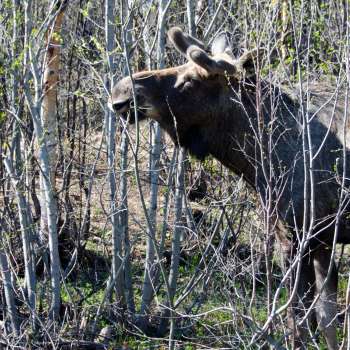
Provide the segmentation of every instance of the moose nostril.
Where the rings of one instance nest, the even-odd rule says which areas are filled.
[[[119,112],[119,113],[127,111],[128,107],[129,109],[130,100],[126,100],[124,101],[113,103],[113,108],[115,112]]]

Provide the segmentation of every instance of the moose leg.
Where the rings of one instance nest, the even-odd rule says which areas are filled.
[[[325,284],[325,281],[331,260],[331,256],[332,250],[328,247],[324,245],[318,247],[314,254],[314,264],[316,280],[316,294],[320,293],[320,296],[316,306],[316,311],[318,326],[323,333],[327,343],[328,349],[333,350],[338,349],[338,346],[336,336],[336,324],[337,294],[337,285],[338,273],[335,264],[333,264],[328,280]]]
[[[288,322],[293,335],[293,349],[307,349],[307,340],[310,328],[314,322],[314,312],[310,313],[308,318],[301,324],[299,324],[300,321],[305,315],[308,312],[313,300],[314,292],[315,276],[311,254],[307,254],[302,260],[301,264],[302,264],[297,287],[297,292],[294,300],[289,310]],[[290,288],[293,289],[294,285],[297,281],[293,278]]]
[[[289,296],[298,280],[297,290],[293,301],[291,305],[288,309],[287,319],[289,331],[291,334],[292,349],[304,349],[306,348],[308,333],[308,328],[314,320],[314,313],[310,313],[309,318],[299,326],[298,321],[302,319],[311,305],[314,295],[315,275],[313,263],[313,257],[311,253],[308,253],[302,258],[299,278],[297,279],[293,272],[287,284],[287,288]],[[284,263],[283,266],[284,273],[286,273],[291,264],[296,257],[295,254],[297,250],[297,242],[293,242],[292,240],[286,238],[286,230],[280,229],[277,233],[278,242],[282,251]]]

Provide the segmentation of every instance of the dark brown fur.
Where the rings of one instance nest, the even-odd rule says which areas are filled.
[[[256,85],[254,69],[259,51],[248,52],[238,59],[234,59],[222,36],[215,40],[211,57],[199,48],[195,39],[183,35],[180,29],[174,27],[168,36],[177,49],[188,58],[188,63],[181,66],[157,71],[137,73],[120,81],[113,89],[112,104],[117,112],[122,113],[130,110],[134,90],[138,106],[137,117],[141,120],[148,117],[159,122],[176,144],[186,148],[201,160],[211,154],[226,166],[244,177],[260,195],[263,201],[270,197],[276,203],[271,215],[278,220],[277,236],[285,254],[286,267],[301,248],[303,253],[298,291],[292,306],[309,306],[316,291],[322,294],[316,306],[319,328],[323,330],[330,349],[337,349],[334,323],[330,324],[336,314],[336,291],[337,271],[333,264],[328,282],[321,288],[331,262],[330,253],[335,231],[335,218],[339,207],[345,212],[347,208],[347,199],[339,204],[340,183],[342,178],[344,102],[339,93],[327,93],[319,85],[313,86],[309,116],[317,111],[310,124],[311,150],[316,156],[313,163],[313,172],[315,195],[314,222],[310,238],[302,248],[297,244],[303,235],[303,225],[305,221],[308,227],[312,217],[304,217],[304,204],[309,205],[310,201],[304,201],[305,174],[309,177],[307,156],[305,164],[303,145],[303,109],[296,94],[288,93],[266,82]],[[350,244],[350,237],[344,214],[338,224],[338,242]],[[295,332],[295,346],[302,346],[306,331],[300,324]],[[135,113],[131,112],[130,123],[135,122]],[[296,317],[304,314],[293,312]],[[350,158],[346,149],[346,159]],[[308,136],[305,132],[304,143]]]

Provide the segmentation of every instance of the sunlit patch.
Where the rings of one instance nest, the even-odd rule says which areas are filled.
[[[107,107],[110,111],[114,112],[113,104],[112,103],[110,98],[109,98],[107,103]]]

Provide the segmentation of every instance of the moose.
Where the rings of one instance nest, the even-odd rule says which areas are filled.
[[[338,275],[332,247],[337,243],[350,244],[347,219],[348,202],[347,181],[350,139],[346,131],[346,101],[337,88],[331,92],[321,84],[308,84],[309,103],[304,103],[302,82],[297,90],[287,89],[260,78],[257,72],[263,51],[256,49],[244,53],[235,59],[226,34],[222,33],[214,39],[209,52],[201,41],[185,33],[178,26],[168,30],[168,38],[177,51],[187,59],[187,64],[165,69],[139,72],[122,79],[113,87],[111,102],[116,113],[128,118],[130,123],[147,118],[157,121],[177,145],[185,148],[199,159],[211,155],[232,171],[242,176],[255,190],[263,202],[272,199],[274,204],[270,209],[275,235],[283,254],[284,267],[291,278],[284,282],[289,291],[288,327],[294,348],[304,348],[309,334],[308,326],[312,324],[322,331],[329,349],[337,349],[336,327],[337,319],[337,281]]]

